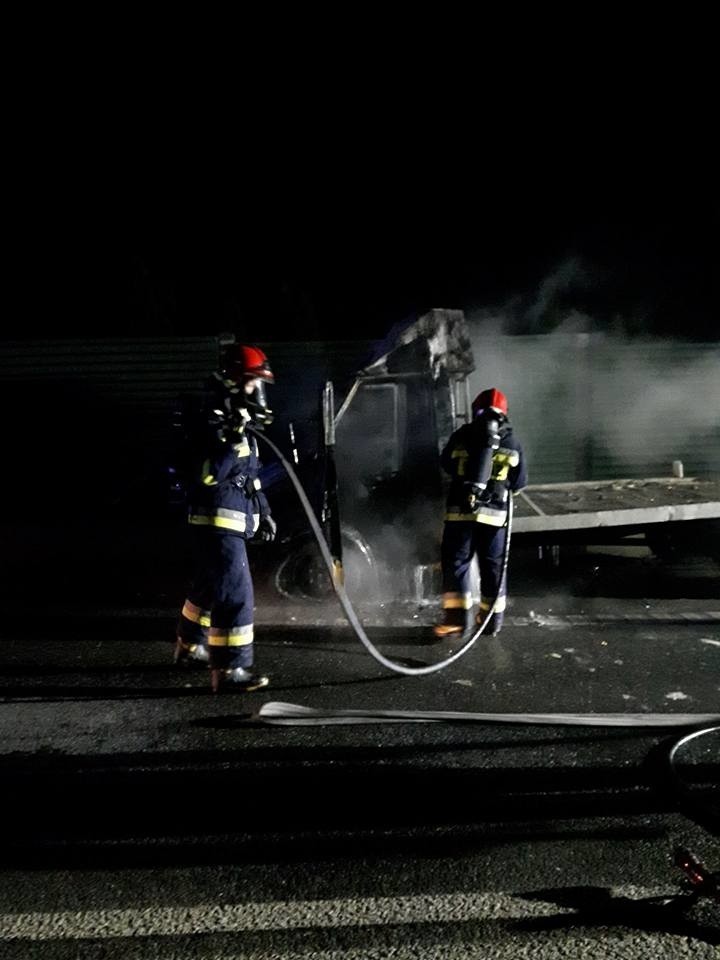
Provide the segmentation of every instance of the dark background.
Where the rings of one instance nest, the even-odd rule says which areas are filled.
[[[88,18],[65,11],[28,24],[13,21],[5,118],[3,337],[203,334],[231,330],[250,340],[382,337],[391,324],[434,305],[475,311],[501,307],[510,333],[552,331],[573,309],[587,313],[590,323],[631,334],[717,339],[718,150],[714,30],[700,15],[656,17],[651,21],[587,13],[554,18],[546,11],[467,17],[340,17],[274,11],[246,13],[241,20],[151,17]],[[533,309],[544,283],[570,262],[572,278],[543,310]]]
[[[59,163],[52,165],[34,156],[15,194],[5,290],[4,338],[37,337],[199,335],[229,331],[248,341],[382,338],[392,324],[434,306],[501,312],[507,333],[543,333],[557,328],[573,311],[582,313],[588,325],[625,334],[712,340],[718,339],[718,202],[710,153],[674,142],[672,151],[653,141],[640,153],[627,140],[604,141],[599,153],[591,138],[555,140],[553,150],[528,144],[496,151],[470,140],[417,140],[326,128],[318,140],[312,130],[280,129],[267,141],[244,142],[239,133],[230,154],[194,144],[189,157],[178,140],[164,142],[162,128],[129,152],[126,140],[114,142],[107,129],[90,151],[86,129]],[[543,294],[551,277],[553,295]]]

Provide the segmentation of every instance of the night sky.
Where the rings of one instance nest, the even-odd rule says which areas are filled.
[[[4,209],[6,281],[2,288],[2,337],[191,335],[232,331],[249,340],[381,337],[393,323],[434,306],[503,312],[509,333],[551,332],[573,311],[584,312],[592,325],[638,335],[718,338],[718,171],[715,32],[701,15],[656,17],[651,25],[618,24],[613,16],[510,17],[504,26],[428,16],[426,37],[418,24],[355,17],[343,26],[319,14],[278,17],[270,10],[269,23],[248,16],[240,30],[215,21],[207,34],[193,17],[183,41],[165,24],[114,20],[89,43],[81,41],[86,23],[66,17],[30,34],[27,52],[19,36],[15,86],[9,91]]]
[[[230,331],[246,341],[381,338],[392,324],[434,306],[464,309],[470,316],[489,310],[503,315],[506,333],[548,333],[579,312],[593,329],[611,329],[624,334],[718,340],[718,200],[698,169],[651,169],[645,160],[606,177],[601,162],[586,168],[574,155],[559,164],[536,165],[521,155],[510,166],[481,164],[454,148],[436,163],[432,152],[418,165],[411,153],[386,162],[376,150],[366,166],[361,152],[349,163],[317,162],[317,155],[228,177],[227,166],[216,181],[204,170],[188,183],[178,170],[124,178],[118,163],[104,176],[82,169],[33,198],[11,255],[12,310],[7,311],[4,337],[31,337],[199,335]]]

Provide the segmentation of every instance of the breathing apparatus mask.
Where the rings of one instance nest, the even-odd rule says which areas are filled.
[[[273,412],[268,406],[264,381],[257,378],[247,378],[243,383],[243,391],[238,394],[239,402],[243,403],[249,414],[252,421],[256,426],[263,427],[273,423]],[[251,391],[247,392],[246,388],[249,384],[253,384]]]
[[[506,422],[506,417],[492,408],[484,410],[480,410],[473,421],[474,428],[479,432],[488,448],[495,450],[500,446],[502,425]]]

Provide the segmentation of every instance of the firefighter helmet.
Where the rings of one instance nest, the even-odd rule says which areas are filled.
[[[265,389],[265,383],[274,383],[274,376],[267,357],[260,348],[241,344],[232,344],[225,349],[222,358],[222,377],[240,387],[239,393],[240,403],[249,413],[256,425],[267,425],[272,422],[273,414],[268,405]]]
[[[472,403],[472,412],[473,418],[485,410],[491,409],[505,417],[508,415],[508,402],[506,396],[501,391],[496,388],[489,388],[478,394]]]
[[[223,356],[222,365],[223,373],[228,379],[238,382],[244,379],[257,379],[274,384],[274,376],[267,357],[263,351],[257,347],[238,344],[233,344],[226,348]]]

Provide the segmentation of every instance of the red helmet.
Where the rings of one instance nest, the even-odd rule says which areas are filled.
[[[234,344],[226,348],[223,359],[223,371],[230,380],[239,381],[244,378],[258,379],[274,384],[274,376],[270,367],[267,357],[261,349],[251,346]]]
[[[478,394],[472,403],[472,414],[474,419],[481,411],[488,409],[492,409],[497,413],[507,417],[508,411],[508,402],[506,397],[501,391],[496,388],[489,388]]]

